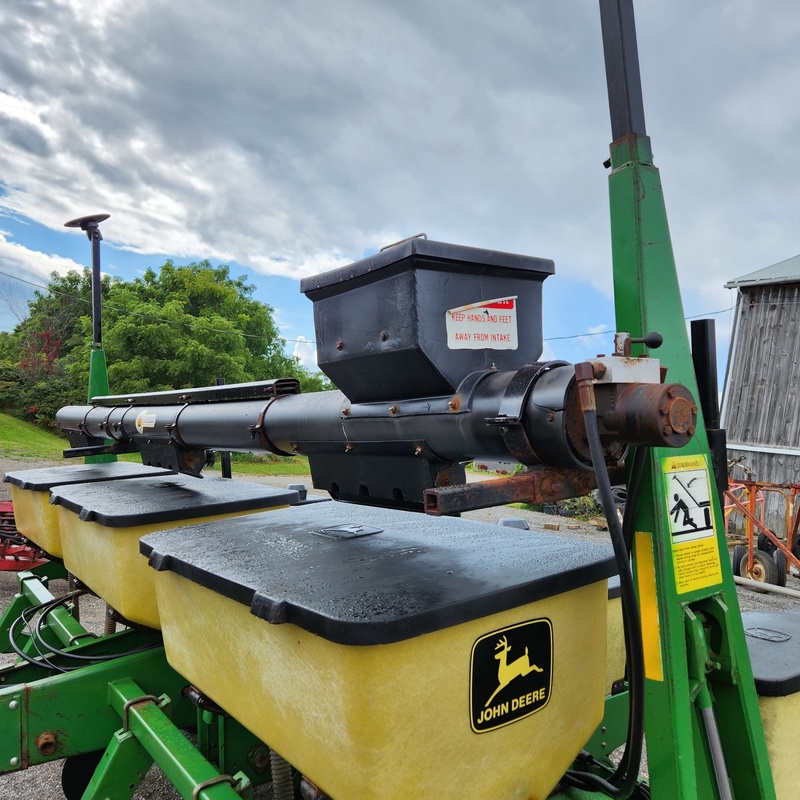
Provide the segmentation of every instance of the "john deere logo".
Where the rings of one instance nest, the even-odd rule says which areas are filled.
[[[481,733],[501,727],[530,715],[544,707],[549,700],[552,683],[552,627],[549,619],[538,619],[495,631],[478,639],[473,646],[471,660],[470,712],[472,730]]]

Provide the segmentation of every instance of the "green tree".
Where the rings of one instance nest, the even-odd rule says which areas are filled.
[[[85,383],[83,390],[67,369],[69,355],[77,348],[84,352],[82,315],[91,313],[91,271],[86,270],[62,275],[52,272],[46,292],[37,291],[29,304],[28,315],[11,333],[0,336],[0,408],[21,417],[51,426],[56,411],[63,405],[85,399]],[[112,281],[106,276],[101,284],[101,295],[107,300]]]
[[[151,391],[212,384],[218,376],[232,383],[291,375],[297,371],[297,364],[286,355],[270,307],[252,299],[253,287],[242,278],[231,278],[228,266],[213,267],[208,261],[178,267],[169,261],[158,271],[150,270],[132,282],[118,283],[112,289],[104,314],[104,346],[109,367],[109,381],[113,392]],[[71,368],[72,373],[83,377],[87,367],[77,360]]]
[[[212,385],[219,377],[231,384],[280,377],[298,377],[305,392],[332,388],[322,373],[311,373],[284,352],[284,345],[274,321],[272,308],[252,298],[254,288],[242,277],[232,278],[228,266],[213,267],[208,261],[178,267],[169,261],[158,270],[148,269],[142,277],[130,282],[103,279],[103,346],[106,354],[111,392],[118,394]],[[9,334],[0,335],[0,409],[51,426],[56,411],[65,404],[85,402],[91,339],[91,272],[86,270],[62,276],[52,274],[47,292],[37,292],[29,307],[28,317]]]

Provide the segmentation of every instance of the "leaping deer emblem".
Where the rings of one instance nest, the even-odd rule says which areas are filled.
[[[495,650],[501,652],[496,652],[494,657],[499,661],[498,668],[498,677],[499,685],[487,701],[484,707],[488,707],[497,694],[516,678],[525,676],[532,672],[543,672],[537,665],[530,662],[527,646],[523,655],[508,664],[508,655],[510,648],[507,642],[507,637],[503,636],[497,643]]]

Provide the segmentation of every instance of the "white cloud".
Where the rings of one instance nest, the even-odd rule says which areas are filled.
[[[90,3],[86,0],[0,6],[0,27],[14,44],[0,54],[0,207],[56,229],[82,209],[110,211],[103,236],[128,250],[235,261],[267,273],[298,277],[353,261],[370,249],[424,229],[432,238],[555,258],[558,274],[589,282],[607,295],[611,293],[607,187],[603,167],[609,135],[597,2],[537,3],[459,1],[372,3],[363,0],[219,3],[201,0]],[[800,246],[795,230],[800,163],[793,155],[800,132],[800,106],[794,101],[800,73],[800,7],[788,0],[776,0],[766,15],[757,0],[744,0],[726,8],[679,0],[666,4],[639,3],[636,8],[647,119],[661,171],[687,314],[722,307],[725,280],[796,254]]]
[[[317,371],[319,368],[317,362],[317,351],[315,343],[307,339],[302,335],[298,337],[293,350],[293,356],[299,359],[301,365],[312,371]]]
[[[29,249],[8,239],[8,233],[0,231],[0,272],[8,273],[17,278],[22,278],[38,285],[46,284],[51,273],[55,271],[60,274],[65,274],[72,270],[81,272],[86,267],[70,259]]]

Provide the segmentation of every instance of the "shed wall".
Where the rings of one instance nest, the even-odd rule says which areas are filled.
[[[734,334],[723,399],[722,422],[727,432],[729,459],[742,457],[741,466],[734,468],[733,477],[778,483],[800,482],[800,283],[739,288]],[[783,534],[784,507],[780,498],[773,495],[768,502],[768,525]],[[798,452],[782,454],[737,450],[736,443],[757,447],[771,447]]]

